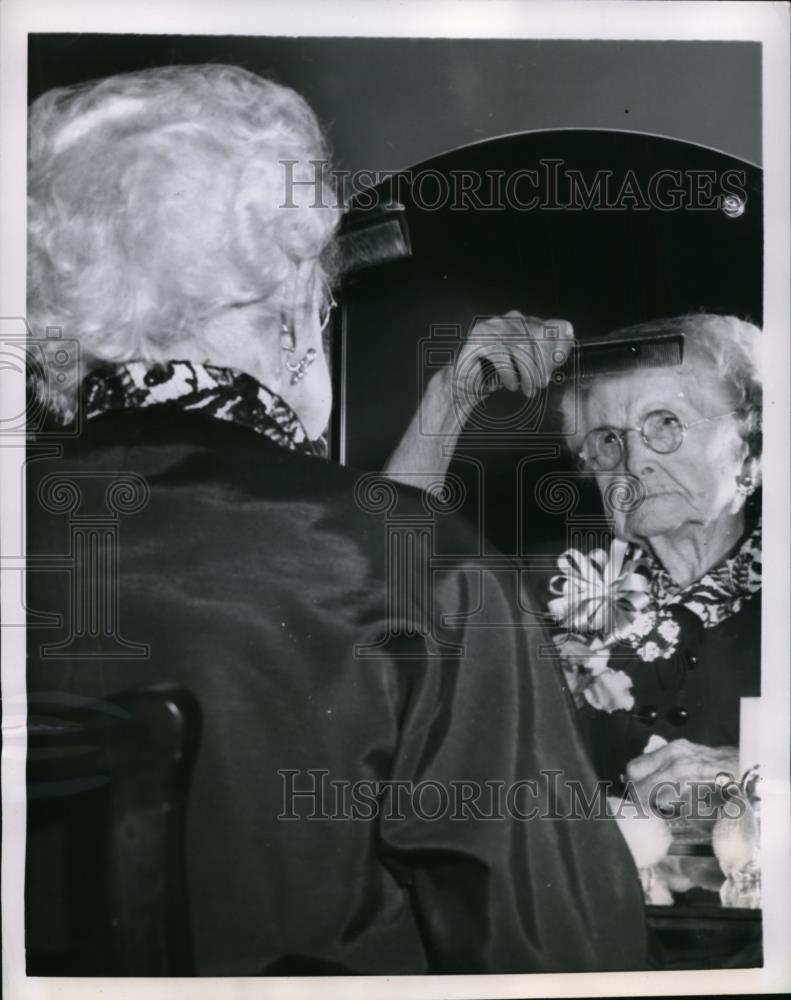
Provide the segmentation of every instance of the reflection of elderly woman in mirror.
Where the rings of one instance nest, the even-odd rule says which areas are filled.
[[[452,567],[433,577],[434,591],[405,587],[391,603],[387,504],[423,526],[425,497],[380,481],[369,497],[354,472],[322,459],[322,437],[331,407],[330,380],[322,340],[330,303],[323,269],[339,213],[318,203],[314,184],[285,189],[283,161],[303,165],[310,180],[326,152],[315,116],[297,93],[233,66],[158,68],[46,94],[30,109],[29,317],[35,332],[61,326],[64,339],[40,337],[65,381],[52,380],[50,446],[30,461],[28,554],[43,557],[63,551],[67,514],[44,499],[51,474],[82,495],[80,513],[104,512],[107,483],[138,484],[140,508],[118,519],[120,541],[106,578],[98,557],[80,565],[79,585],[96,599],[90,624],[77,620],[81,648],[30,622],[28,691],[101,699],[130,688],[169,681],[196,693],[204,720],[189,800],[186,857],[197,972],[206,975],[540,971],[642,967],[644,947],[638,879],[614,824],[593,820],[526,823],[511,810],[490,823],[387,804],[389,783],[410,793],[425,779],[446,790],[457,781],[511,785],[551,764],[590,789],[595,781],[560,683],[539,664],[539,635],[521,630],[514,593],[487,576],[487,608],[472,608],[464,568]],[[67,573],[36,573],[31,561],[29,605],[71,624]],[[523,732],[529,712],[555,719],[552,729]],[[442,523],[472,552],[467,526],[448,517]],[[61,911],[48,905],[74,871],[47,894],[45,934]],[[421,546],[409,569],[422,584],[429,571]],[[75,339],[82,350],[81,366],[60,363]],[[498,624],[468,629],[473,612]],[[41,650],[60,641],[57,659]],[[490,664],[492,641],[504,652]]]
[[[703,314],[643,325],[617,334],[640,342],[660,332],[684,334],[683,364],[588,378],[576,383],[577,424],[574,428],[572,389],[566,392],[564,408],[571,446],[605,492],[620,473],[630,476],[637,489],[634,503],[614,512],[616,537],[640,546],[639,574],[648,578],[647,591],[633,596],[638,613],[598,661],[593,656],[593,672],[601,671],[608,651],[610,664],[594,678],[586,662],[587,649],[570,642],[567,657],[580,685],[593,746],[605,776],[615,778],[623,772],[644,788],[658,781],[712,780],[721,772],[738,772],[739,697],[758,694],[760,681],[760,610],[761,548],[759,515],[761,383],[758,355],[760,334],[758,328],[734,318]],[[651,734],[671,742],[642,756]],[[639,559],[637,551],[627,551],[626,558]],[[565,627],[575,630],[567,615]]]
[[[614,512],[616,551],[630,561],[638,584],[627,618],[616,632],[592,634],[581,597],[570,596],[583,577],[576,554],[560,563],[563,572],[554,577],[551,610],[566,630],[558,645],[602,776],[617,781],[624,772],[644,792],[660,781],[712,781],[721,771],[736,774],[738,767],[739,699],[759,692],[761,543],[759,513],[761,384],[758,359],[760,333],[756,327],[729,316],[690,315],[617,333],[642,342],[658,333],[683,334],[683,364],[628,370],[570,382],[562,404],[569,444],[605,494],[618,477],[629,477],[638,503]],[[449,402],[476,349],[471,342],[457,365],[428,386],[421,439],[411,427],[391,461],[393,475],[446,468],[449,459],[424,429],[454,428]],[[500,330],[501,344],[477,349],[478,355],[488,356],[507,388],[537,388],[533,350],[546,353],[544,372],[554,363],[539,335],[541,320],[522,321],[516,314],[490,324],[490,334]],[[545,321],[568,334],[559,321]],[[514,329],[522,322],[521,345]]]

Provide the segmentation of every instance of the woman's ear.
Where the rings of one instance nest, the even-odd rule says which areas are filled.
[[[734,513],[742,510],[745,504],[761,485],[761,411],[759,407],[748,407],[743,416],[740,429],[741,440],[740,452],[742,456],[739,472],[735,479],[735,489],[732,509]]]
[[[745,415],[745,422],[742,432],[746,446],[746,455],[743,465],[743,475],[752,477],[754,483],[759,484],[761,479],[762,433],[762,413],[760,407],[751,406]]]
[[[751,481],[756,488],[761,484],[761,459],[756,455],[749,455],[743,462],[741,476],[743,481]]]
[[[742,435],[748,445],[748,454],[752,456],[760,456],[761,452],[762,426],[762,413],[760,408],[756,406],[750,406],[747,410],[744,417],[744,423],[742,429]]]
[[[735,488],[731,510],[735,514],[741,511],[749,500],[761,486],[761,465],[759,456],[748,455],[742,463],[739,475],[735,478]]]
[[[294,276],[292,298],[292,321],[297,347],[303,350],[315,345],[317,302],[316,260],[302,260],[296,267]]]

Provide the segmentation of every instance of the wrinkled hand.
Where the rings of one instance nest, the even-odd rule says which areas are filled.
[[[640,801],[653,810],[671,809],[680,804],[689,809],[695,797],[701,804],[700,809],[705,808],[705,790],[695,789],[696,785],[721,785],[738,779],[739,755],[736,747],[711,747],[695,744],[685,739],[677,739],[651,753],[647,753],[633,759],[627,764],[625,776],[633,786]]]
[[[657,864],[657,876],[672,893],[683,893],[698,886],[710,892],[718,892],[724,880],[724,876],[716,858],[710,857],[673,856],[664,858]]]
[[[455,404],[468,412],[490,393],[502,387],[510,391],[521,390],[528,399],[547,385],[552,374],[566,359],[574,343],[573,327],[567,320],[527,317],[512,309],[503,316],[482,320],[476,323],[453,365],[446,373]]]
[[[454,450],[465,425],[476,405],[497,389],[503,387],[512,391],[521,390],[529,398],[546,386],[554,370],[564,362],[574,344],[573,329],[566,320],[543,320],[511,311],[504,316],[487,319],[476,323],[453,364],[438,370],[429,380],[419,407],[397,447],[385,465],[384,472],[391,478],[421,489],[445,476]]]

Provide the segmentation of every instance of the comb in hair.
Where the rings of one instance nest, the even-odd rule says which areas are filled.
[[[612,336],[578,341],[573,352],[574,377],[580,379],[619,374],[624,372],[658,367],[677,366],[683,362],[684,336],[679,330],[665,331],[659,330],[637,336],[627,333],[622,336]]]
[[[361,270],[412,255],[408,228],[403,207],[399,205],[387,210],[381,209],[367,212],[351,211],[344,220],[338,239],[341,278],[345,278]]]

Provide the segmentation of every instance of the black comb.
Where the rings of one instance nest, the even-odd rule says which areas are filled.
[[[636,335],[627,331],[606,337],[577,341],[572,357],[574,368],[573,377],[583,379],[650,368],[680,365],[683,361],[684,333],[677,330],[657,330]]]
[[[351,209],[344,218],[337,241],[340,255],[340,276],[344,278],[361,270],[411,255],[411,246],[408,227],[403,206],[395,204],[386,207],[365,211]]]

